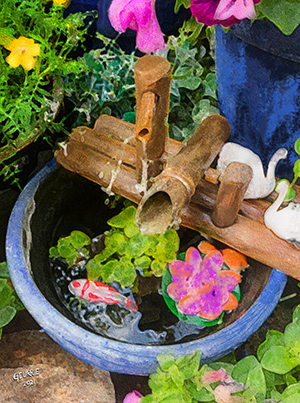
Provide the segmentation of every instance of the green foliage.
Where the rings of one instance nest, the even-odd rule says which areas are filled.
[[[176,253],[179,247],[179,238],[175,230],[167,230],[164,234],[150,235],[142,235],[136,224],[135,217],[137,209],[133,206],[129,206],[107,222],[113,228],[106,233],[105,246],[101,253],[97,255],[87,263],[88,279],[95,280],[101,277],[104,282],[110,283],[116,280],[123,286],[132,286],[136,278],[136,269],[144,276],[149,276],[154,275],[158,277],[162,276],[168,262],[176,259]]]
[[[169,135],[177,140],[181,141],[192,135],[196,129],[210,113],[218,114],[217,88],[216,85],[215,66],[208,39],[211,35],[212,28],[207,28],[202,24],[198,24],[194,18],[184,23],[183,27],[179,31],[179,37],[169,37],[165,52],[161,51],[157,52],[168,59],[173,67],[173,79],[171,83],[170,108],[169,118],[168,122],[169,126]]]
[[[56,7],[41,0],[2,0],[0,6],[0,134],[0,161],[3,167],[1,174],[15,178],[18,172],[12,164],[11,168],[5,170],[6,164],[2,162],[13,156],[16,151],[33,140],[38,135],[44,133],[47,127],[52,131],[62,129],[62,125],[53,123],[53,117],[57,110],[62,93],[54,95],[56,82],[61,86],[62,79],[68,76],[74,79],[87,68],[81,60],[74,60],[68,55],[83,43],[87,29],[84,25],[84,20],[92,14],[71,14],[64,19],[63,15],[64,7]],[[17,39],[21,36],[33,40],[40,48],[40,55],[35,57],[37,65],[28,71],[21,66],[14,68],[7,63],[7,56],[11,53],[7,48],[13,39]]]
[[[117,47],[114,40],[110,40],[97,33],[99,39],[103,42],[103,47],[85,54],[81,60],[85,68],[76,80],[67,80],[64,82],[66,95],[70,102],[75,106],[69,118],[73,128],[82,125],[93,126],[96,119],[102,114],[107,114],[130,121],[135,122],[135,112],[134,114],[135,101],[134,65],[138,58],[133,53],[129,55]]]
[[[136,208],[132,205],[123,210],[117,215],[108,220],[111,229],[105,233],[104,249],[98,254],[91,256],[90,247],[91,241],[89,237],[80,231],[74,231],[68,236],[59,239],[57,245],[49,250],[50,258],[63,257],[70,266],[83,259],[88,259],[87,266],[88,278],[93,281],[99,278],[106,283],[111,283],[116,280],[124,287],[132,286],[135,283],[138,271],[144,276],[149,276],[154,275],[158,277],[162,276],[167,264],[171,261],[176,259],[176,253],[179,247],[179,238],[175,230],[167,230],[164,234],[150,235],[142,235],[136,224]]]
[[[258,347],[257,356],[248,356],[238,361],[226,362],[226,357],[208,365],[200,365],[200,354],[196,353],[190,357],[181,357],[177,359],[168,354],[157,357],[160,365],[155,374],[150,375],[149,385],[153,393],[141,399],[141,403],[175,402],[207,402],[214,403],[224,401],[234,401],[246,403],[299,403],[300,397],[300,304],[294,311],[291,323],[287,325],[283,333],[271,330],[267,333],[266,340]],[[218,387],[222,387],[224,394],[216,397],[216,392],[221,393]],[[231,392],[231,398],[227,394]]]
[[[300,18],[300,2],[297,0],[263,0],[255,6],[259,18],[266,17],[276,25],[284,34],[289,35],[292,33],[299,24]]]
[[[18,297],[16,293],[8,283],[9,279],[9,274],[6,262],[1,262],[0,265],[0,339],[2,333],[3,327],[7,325],[14,317],[18,310],[25,309]]]
[[[217,105],[216,82],[214,70],[214,61],[210,53],[210,49],[207,37],[211,35],[212,30],[198,23],[193,18],[183,24],[178,37],[170,37],[165,49],[156,53],[168,59],[173,67],[173,78],[171,85],[169,123],[169,133],[172,138],[182,140],[191,135],[202,121],[210,113],[218,113]],[[128,55],[117,47],[114,40],[109,40],[98,33],[98,38],[103,42],[103,48],[85,54],[82,60],[88,71],[83,72],[78,80],[65,83],[67,97],[75,107],[69,118],[73,128],[82,125],[92,126],[100,114],[108,114],[135,124],[135,102],[134,66],[137,59],[134,53]]]
[[[56,247],[50,247],[49,254],[50,258],[56,258],[60,256],[63,257],[70,266],[74,264],[79,260],[83,258],[87,258],[89,255],[89,251],[86,247],[91,244],[91,239],[87,235],[80,231],[72,231],[70,235],[66,237],[59,239]]]

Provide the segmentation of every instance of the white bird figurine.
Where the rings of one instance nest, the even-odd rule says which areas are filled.
[[[231,162],[240,162],[248,165],[252,168],[253,176],[245,194],[244,199],[250,199],[263,198],[269,195],[274,190],[276,181],[275,178],[275,169],[278,161],[287,157],[287,150],[283,148],[278,149],[271,159],[268,166],[267,175],[265,175],[261,159],[249,149],[235,143],[229,142],[223,146],[219,156],[217,168],[222,174]]]
[[[277,236],[290,242],[296,242],[296,244],[300,242],[300,205],[293,202],[290,202],[287,207],[278,210],[285,198],[287,194],[289,186],[287,181],[283,180],[278,183],[276,190],[279,194],[277,198],[273,203],[266,211],[264,216],[264,220],[266,227],[273,231]]]

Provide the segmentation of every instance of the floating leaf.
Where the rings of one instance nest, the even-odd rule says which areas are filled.
[[[70,242],[75,249],[80,249],[83,247],[91,244],[91,240],[90,237],[81,231],[75,230],[76,231],[72,231],[70,235]]]
[[[117,215],[108,220],[107,222],[110,226],[118,228],[124,228],[128,225],[135,221],[136,208],[133,206],[129,206],[122,211]]]

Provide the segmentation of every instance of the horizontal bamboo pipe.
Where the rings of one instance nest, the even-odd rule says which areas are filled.
[[[182,225],[201,232],[210,236],[262,263],[275,268],[295,278],[300,280],[300,251],[293,245],[275,236],[263,223],[264,212],[276,197],[275,191],[265,199],[257,200],[243,200],[236,222],[229,228],[219,228],[213,225],[210,216],[214,206],[219,186],[202,178],[189,204],[182,209],[180,216]],[[112,171],[120,169],[111,187],[112,191],[136,203],[140,203],[141,197],[136,188],[136,172],[134,162],[131,157],[135,152],[135,129],[133,125],[108,116],[103,115],[97,121],[94,130],[90,129],[82,136],[78,132],[73,140],[73,132],[66,149],[60,148],[55,154],[58,162],[66,168],[79,174],[106,188],[112,183]],[[110,146],[106,148],[105,153],[87,144],[85,140],[86,133],[93,132],[91,137],[96,137],[100,142],[105,139]],[[167,138],[165,160],[169,160],[181,150],[182,143]],[[125,148],[128,153],[127,162],[118,166],[118,155],[125,139],[127,143]],[[216,171],[209,169],[206,173],[206,178],[215,182],[218,175]],[[295,202],[300,202],[300,188],[295,186],[296,193]]]

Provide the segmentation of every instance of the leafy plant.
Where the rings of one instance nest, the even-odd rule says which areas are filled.
[[[46,3],[41,0],[3,0],[0,5],[0,117],[0,162],[3,168],[2,173],[8,177],[16,175],[18,170],[14,169],[11,159],[7,170],[5,161],[14,155],[17,151],[30,143],[48,127],[51,128],[49,132],[62,129],[62,124],[53,122],[53,117],[57,112],[63,93],[61,83],[63,79],[69,75],[75,78],[86,68],[81,60],[74,60],[69,54],[83,43],[87,30],[85,26],[85,19],[91,14],[71,14],[64,19],[63,13],[64,7]]]
[[[87,259],[87,267],[88,279],[93,281],[99,278],[106,283],[111,283],[117,280],[123,287],[133,286],[137,275],[138,270],[142,276],[149,276],[154,275],[160,278],[166,268],[167,264],[171,261],[176,259],[176,253],[179,247],[179,238],[175,230],[167,230],[164,234],[150,235],[142,235],[136,224],[135,217],[137,209],[133,206],[129,206],[108,221],[108,224],[113,228],[105,233],[105,247],[101,252],[92,257],[88,247],[91,243],[90,238],[80,231],[73,231],[70,236],[59,239],[56,247],[49,248],[50,258],[63,257],[69,265],[74,265],[78,260]]]
[[[49,251],[50,258],[56,258],[60,256],[63,257],[70,266],[74,264],[79,260],[83,258],[87,258],[89,255],[89,251],[87,248],[91,243],[91,239],[84,233],[80,231],[72,231],[70,235],[66,237],[59,239],[56,247],[51,247]]]
[[[192,356],[175,358],[170,355],[163,355],[159,357],[160,368],[157,369],[157,373],[150,375],[149,385],[152,390],[152,394],[140,399],[141,403],[175,402],[194,403],[200,402],[221,403],[227,402],[238,403],[298,403],[300,399],[300,304],[294,311],[291,323],[287,325],[283,333],[278,331],[269,331],[264,342],[259,347],[257,351],[257,357],[251,355],[243,358],[237,363],[233,354],[208,365],[200,365],[200,352],[196,353]]]
[[[182,140],[191,135],[202,121],[210,113],[218,113],[217,105],[216,82],[213,57],[210,53],[210,49],[207,37],[211,36],[212,29],[196,23],[193,18],[182,26],[178,38],[170,37],[166,46],[166,50],[156,52],[157,54],[167,58],[174,67],[171,85],[169,127],[170,136],[178,140]],[[116,46],[115,41],[106,38],[98,33],[98,37],[104,45],[101,49],[91,51],[83,56],[82,60],[89,72],[82,73],[80,80],[65,82],[66,92],[69,101],[75,106],[69,117],[73,128],[82,125],[92,126],[100,114],[108,114],[135,123],[135,102],[134,66],[137,59],[134,53],[128,55]]]
[[[2,262],[0,265],[0,339],[2,334],[3,328],[5,326],[13,319],[16,314],[18,310],[25,309],[16,293],[8,283],[10,277],[8,271],[6,262]]]
[[[176,253],[179,247],[179,238],[175,230],[168,230],[163,234],[147,235],[142,235],[136,224],[135,218],[136,210],[135,206],[129,206],[116,216],[110,219],[108,223],[112,228],[110,231],[106,232],[105,247],[102,252],[89,261],[87,265],[88,277],[91,280],[96,280],[100,275],[104,282],[110,283],[117,280],[123,286],[132,286],[136,278],[136,269],[144,276],[149,276],[154,275],[158,277],[162,276],[168,262],[176,259]]]

